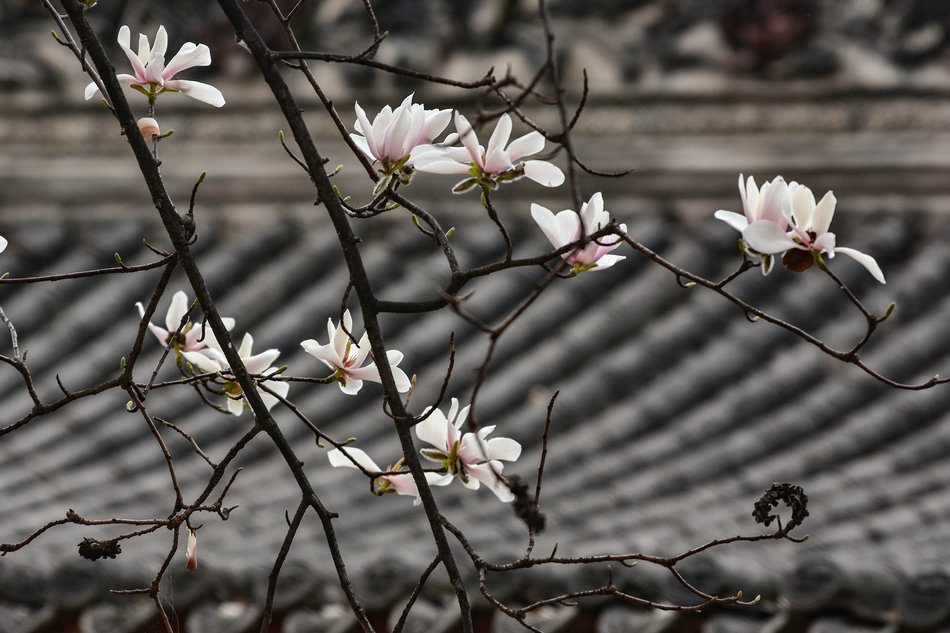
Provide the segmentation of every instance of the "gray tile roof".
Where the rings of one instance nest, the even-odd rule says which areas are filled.
[[[703,288],[684,289],[668,274],[630,252],[622,265],[556,283],[503,338],[479,399],[479,418],[526,447],[509,472],[533,479],[547,400],[558,389],[542,502],[549,523],[536,551],[575,554],[626,551],[672,554],[717,537],[761,532],[751,519],[752,503],[774,480],[802,484],[809,497],[808,542],[723,546],[681,565],[683,574],[709,593],[763,595],[756,608],[712,608],[700,615],[657,613],[598,599],[539,612],[537,623],[548,632],[941,631],[950,628],[950,500],[946,461],[950,451],[950,390],[893,391],[831,360],[776,327],[747,321],[737,309]],[[733,271],[738,261],[735,233],[711,217],[714,209],[738,207],[734,181],[740,171],[768,179],[778,172],[839,196],[835,228],[841,242],[874,254],[889,279],[882,287],[846,257],[835,258],[833,268],[875,311],[895,300],[897,308],[863,356],[893,379],[919,382],[950,367],[950,252],[947,215],[945,71],[932,64],[933,87],[892,79],[902,92],[879,91],[851,66],[842,84],[817,81],[775,100],[739,78],[733,94],[702,63],[700,75],[676,68],[669,92],[650,87],[650,65],[633,88],[611,85],[613,99],[588,110],[577,146],[596,166],[639,169],[623,181],[583,180],[585,194],[602,188],[609,208],[640,241],[685,267],[715,278]],[[324,375],[320,365],[298,347],[301,339],[325,337],[325,320],[337,314],[346,279],[335,240],[305,181],[274,140],[282,123],[258,96],[233,89],[229,107],[211,116],[186,104],[166,111],[180,132],[163,145],[163,171],[177,200],[185,200],[198,173],[210,171],[199,195],[196,254],[222,311],[255,336],[255,349],[277,347],[294,375]],[[11,240],[0,267],[19,277],[110,266],[117,251],[128,264],[153,259],[140,241],[166,245],[122,141],[105,114],[87,106],[67,108],[18,94],[0,109],[0,233]],[[0,439],[0,542],[14,542],[72,509],[87,518],[164,516],[170,509],[171,491],[162,456],[139,419],[125,412],[125,398],[112,393],[79,401]],[[43,633],[66,630],[142,633],[156,629],[155,607],[148,599],[108,593],[147,584],[170,544],[167,532],[125,543],[116,560],[82,561],[75,552],[81,538],[114,536],[116,530],[60,526],[24,550],[0,558],[0,633]],[[175,619],[187,632],[257,631],[266,580],[297,493],[280,458],[261,437],[244,450],[230,502],[241,505],[225,523],[208,517],[200,533],[199,571],[187,573],[179,556],[161,589]],[[138,324],[135,302],[147,299],[155,273],[0,287],[0,304],[14,322],[43,398],[86,385],[114,375]],[[415,578],[434,555],[421,514],[402,496],[371,497],[357,472],[329,467],[323,450],[286,411],[277,416],[331,510],[359,593],[381,631],[394,622]],[[470,325],[447,313],[384,317],[387,341],[407,355],[401,366],[421,377],[412,405],[419,410],[436,395],[446,365],[449,334],[455,332],[458,354],[449,395],[467,400],[486,344]],[[353,630],[317,527],[307,523],[296,541],[277,596],[275,631],[292,633]],[[863,320],[822,275],[776,271],[767,279],[753,272],[733,283],[738,294],[842,347],[854,342]],[[429,298],[446,278],[439,255],[401,212],[357,224],[367,267],[388,298]],[[319,426],[339,438],[352,437],[381,463],[397,454],[372,384],[348,398],[334,386],[292,386],[291,397]],[[444,511],[485,552],[500,559],[518,557],[526,545],[522,523],[487,491],[473,493],[455,485],[435,491]],[[408,189],[449,227],[465,265],[499,257],[503,244],[472,196],[448,197],[449,178],[431,177]],[[220,457],[251,423],[202,409],[192,392],[151,393],[151,411],[188,430],[211,457]],[[566,589],[604,584],[606,567],[536,569],[491,579],[498,595],[518,605]],[[520,255],[537,253],[547,245],[527,214],[530,200],[563,209],[561,195],[521,181],[501,191],[499,201]],[[476,284],[468,307],[484,320],[495,320],[539,278],[540,270],[518,270]],[[611,571],[619,587],[655,600],[690,601],[668,574],[643,565]],[[434,578],[413,613],[409,630],[453,630],[458,624],[450,593]],[[210,470],[178,435],[164,435],[187,495],[201,490]],[[31,407],[16,373],[0,366],[0,426]],[[347,164],[338,181],[342,191],[359,195],[359,173],[320,122],[312,121],[332,159]],[[478,630],[521,630],[476,601]],[[150,338],[139,366],[145,372],[161,354]],[[634,28],[630,20],[602,28]]]

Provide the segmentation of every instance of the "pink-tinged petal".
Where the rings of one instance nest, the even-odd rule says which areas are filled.
[[[448,430],[450,425],[444,414],[438,408],[430,412],[426,411],[430,415],[414,426],[418,439],[431,445],[437,449],[448,453],[450,448],[449,443],[449,434]]]
[[[602,228],[605,224],[609,222],[609,215],[604,209],[603,197],[601,192],[596,192],[591,197],[588,202],[582,204],[580,213],[584,235],[588,235]]]
[[[385,155],[385,142],[386,132],[389,127],[393,114],[392,110],[389,105],[385,105],[382,109],[376,116],[373,121],[372,128],[372,134],[377,148],[381,156]]]
[[[791,248],[801,248],[798,244],[784,232],[782,228],[774,222],[766,220],[757,220],[749,225],[742,233],[743,239],[750,248],[760,253],[766,254],[783,252]]]
[[[207,66],[211,64],[211,59],[210,50],[206,44],[195,44],[191,42],[187,42],[181,46],[179,51],[165,66],[163,72],[164,79],[169,80],[174,78],[177,73],[190,68]]]
[[[137,77],[127,74],[117,74],[116,77],[118,81],[132,85],[138,85],[147,86],[148,82],[144,80],[144,76],[141,78]]]
[[[346,447],[342,449],[331,449],[327,454],[331,466],[358,469],[354,461],[368,471],[373,472],[382,472],[382,470],[369,456],[366,452],[360,449],[352,447]]]
[[[443,174],[468,174],[470,169],[470,165],[452,160],[447,158],[445,154],[438,156],[427,154],[412,159],[413,166],[418,170],[430,173]]]
[[[565,180],[564,173],[556,166],[546,161],[534,160],[528,160],[523,163],[525,176],[534,181],[544,186],[551,187],[556,187],[561,185]]]
[[[828,191],[822,198],[815,207],[811,222],[811,229],[819,236],[827,232],[829,228],[834,215],[836,204],[836,198],[832,192]]]
[[[399,139],[399,146],[398,151],[400,159],[406,156],[410,155],[412,149],[416,146],[423,143],[427,143],[432,139],[423,138],[423,132],[426,121],[424,108],[420,104],[415,104],[415,106],[406,108],[410,122],[407,130],[401,139]]]
[[[330,344],[324,345],[319,344],[315,339],[309,339],[301,342],[301,347],[308,353],[324,363],[333,370],[338,369],[342,367],[342,362]]]
[[[843,247],[837,247],[834,252],[842,253],[852,258],[867,269],[878,282],[885,284],[886,282],[882,270],[873,257],[864,253],[851,248]]]
[[[381,148],[383,155],[394,161],[397,161],[403,158],[402,151],[403,144],[412,124],[411,114],[407,109],[397,108],[392,120],[385,132]]]
[[[486,155],[490,155],[496,152],[503,152],[507,146],[512,128],[512,124],[511,117],[506,113],[500,117],[490,138],[486,150]]]
[[[165,87],[178,90],[190,97],[216,107],[221,107],[226,103],[222,93],[216,88],[208,84],[200,82],[184,80],[171,80],[164,83]]]
[[[167,345],[169,339],[170,333],[165,329],[150,323],[149,322],[148,328],[156,337],[160,343],[163,347]]]
[[[120,29],[117,40],[121,48],[129,60],[133,68],[136,78],[140,80],[144,79],[145,73],[145,61],[148,55],[147,50],[145,60],[140,58],[130,47],[130,31],[128,27],[124,25]]]
[[[364,367],[356,367],[345,370],[349,381],[350,378],[362,381],[381,382],[378,367],[372,363]]]
[[[94,82],[90,82],[85,88],[84,92],[85,100],[88,100],[98,92],[99,92],[99,86]]]
[[[480,167],[484,167],[484,160],[482,156],[482,149],[478,144],[477,137],[471,125],[464,116],[457,112],[455,114],[455,124],[459,138],[473,162]],[[434,172],[437,173],[450,173],[448,172]]]
[[[738,231],[743,231],[749,224],[748,219],[743,215],[733,212],[725,210],[717,210],[714,215],[715,218],[725,222]]]
[[[412,475],[406,474],[389,475],[382,478],[390,483],[395,492],[400,495],[414,496],[418,499],[413,505],[418,505],[421,501],[418,496],[418,490]]]
[[[365,141],[369,149],[369,154],[373,157],[379,159],[381,154],[374,138],[372,126],[362,107],[357,102],[355,105],[355,111],[357,116],[357,120],[354,127],[359,132],[365,137]]]
[[[533,131],[512,141],[507,148],[507,152],[512,162],[516,162],[523,157],[535,154],[543,150],[545,144],[545,140],[542,134],[537,131]]]

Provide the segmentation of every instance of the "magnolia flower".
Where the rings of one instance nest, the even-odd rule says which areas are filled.
[[[335,372],[330,379],[338,381],[342,392],[351,395],[356,394],[361,388],[364,380],[381,382],[378,367],[373,363],[362,366],[371,348],[366,332],[358,343],[354,344],[348,333],[352,331],[352,320],[349,310],[345,310],[340,326],[334,327],[332,319],[328,319],[327,326],[330,341],[323,346],[313,339],[302,341],[301,345],[305,351],[321,361]],[[397,367],[403,358],[403,354],[395,350],[388,350],[387,357],[397,389],[402,394],[411,388],[411,383],[405,372]]]
[[[173,296],[165,318],[166,329],[149,323],[148,328],[153,333],[163,346],[167,346],[171,335],[178,331],[182,320],[188,312],[189,308],[186,294],[182,291],[177,291]],[[194,352],[204,348],[215,339],[210,329],[188,321],[182,328],[174,342],[174,348],[180,352]],[[227,330],[231,330],[235,324],[234,318],[225,318],[221,318]],[[142,318],[146,315],[143,304],[139,301],[136,305]]]
[[[186,563],[186,569],[190,571],[194,571],[198,568],[197,553],[197,535],[195,529],[189,529],[189,535],[185,552],[187,562]]]
[[[572,210],[563,210],[556,215],[548,209],[540,205],[531,203],[531,215],[554,247],[559,249],[599,230],[610,222],[609,214],[604,208],[602,193],[596,192],[588,202],[583,204],[579,213]],[[561,257],[573,266],[573,275],[588,270],[603,270],[624,259],[624,256],[606,254],[618,247],[622,242],[620,238],[607,235],[591,241],[582,248],[562,253]],[[621,232],[626,232],[626,225],[621,223],[618,227]]]
[[[426,472],[427,480],[431,485],[447,485],[456,474],[463,484],[474,491],[482,482],[496,494],[501,501],[510,502],[515,497],[499,476],[504,466],[499,460],[514,461],[520,456],[521,444],[510,438],[486,439],[496,426],[485,426],[476,433],[462,433],[460,429],[467,418],[470,406],[459,409],[458,400],[453,397],[447,417],[440,409],[426,410],[428,416],[414,427],[419,439],[430,444],[435,448],[421,448],[421,453],[426,459],[440,464],[445,474]]]
[[[354,127],[358,134],[350,134],[351,139],[368,157],[382,164],[381,173],[385,176],[377,186],[377,193],[383,190],[394,177],[402,184],[409,184],[413,171],[409,160],[412,150],[419,145],[431,143],[447,126],[451,116],[451,110],[425,110],[423,104],[412,104],[412,93],[394,111],[388,104],[383,108],[371,123],[357,101],[355,108],[357,118]]]
[[[8,244],[7,240],[1,236],[0,237],[0,252],[3,252],[6,248]]]
[[[240,358],[249,374],[267,377],[275,374],[279,369],[270,366],[280,354],[279,350],[272,348],[258,354],[252,354],[253,338],[246,332],[238,351]],[[212,373],[220,373],[229,370],[229,365],[217,340],[212,337],[208,341],[208,347],[202,350],[183,352],[183,357],[202,371]],[[227,397],[228,412],[238,417],[242,414],[245,404],[242,386],[234,380],[226,380],[223,391]],[[281,397],[286,397],[289,390],[289,384],[285,382],[275,381],[268,383],[268,388]],[[279,400],[276,396],[266,391],[258,389],[259,395],[269,411]]]
[[[120,28],[117,40],[133,67],[134,75],[118,74],[117,79],[131,85],[147,95],[152,100],[160,93],[166,91],[182,92],[193,98],[217,107],[224,105],[225,101],[220,91],[212,86],[201,82],[173,79],[176,74],[188,68],[211,65],[210,49],[204,44],[185,43],[166,66],[165,57],[168,40],[164,26],[159,26],[153,45],[149,47],[148,38],[140,33],[137,53],[130,48],[130,28],[124,25]],[[94,81],[85,87],[85,99],[90,99],[99,89]]]
[[[788,223],[784,210],[790,191],[789,186],[781,176],[777,176],[773,181],[766,181],[759,190],[752,175],[743,184],[743,175],[740,174],[738,184],[742,201],[744,215],[722,209],[715,212],[714,217],[723,221],[742,233],[745,246],[750,246],[745,238],[745,231],[750,224],[760,220],[772,222],[784,232]],[[752,254],[758,256],[762,261],[762,272],[765,276],[771,271],[773,259],[771,253],[764,253],[753,247],[754,251]],[[798,186],[793,180],[792,185]]]
[[[524,157],[540,152],[544,147],[544,138],[540,132],[533,131],[508,143],[513,123],[507,113],[500,117],[486,149],[480,145],[472,126],[464,116],[456,111],[455,122],[457,132],[448,137],[444,145],[420,145],[412,151],[411,160],[414,167],[421,171],[446,174],[470,174],[474,176],[456,184],[452,191],[461,193],[477,185],[496,188],[500,182],[512,180],[525,176],[545,186],[552,187],[562,184],[565,178],[561,170],[549,162],[538,160],[519,161]],[[445,147],[460,139],[462,147]]]
[[[417,487],[410,472],[395,474],[381,475],[374,480],[374,493],[380,495],[392,492],[402,495],[408,495],[415,496],[414,505],[419,505],[421,501]],[[332,467],[344,467],[358,469],[360,465],[364,470],[371,472],[385,472],[361,449],[347,447],[343,449],[331,449],[327,455]],[[402,459],[397,464],[386,470],[391,471],[400,470],[402,466]],[[354,464],[354,460],[358,465]]]
[[[836,199],[832,192],[828,191],[817,204],[810,188],[793,182],[789,186],[789,194],[784,208],[786,224],[791,229],[786,233],[784,224],[768,219],[759,219],[751,223],[743,232],[743,237],[750,247],[759,252],[769,254],[784,252],[783,262],[789,269],[799,272],[807,269],[825,253],[832,259],[838,252],[853,258],[868,270],[876,280],[883,284],[885,279],[882,271],[874,258],[855,249],[836,246],[836,235],[828,230],[835,211]]]

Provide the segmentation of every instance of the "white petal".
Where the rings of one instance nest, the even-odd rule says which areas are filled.
[[[520,158],[538,153],[543,150],[545,144],[545,140],[542,134],[535,130],[511,142],[507,149],[508,154],[513,162],[517,162]]]
[[[779,225],[769,220],[757,220],[749,225],[742,233],[743,238],[748,246],[758,252],[767,254],[781,252],[798,247],[797,243],[783,231]]]
[[[366,452],[360,449],[352,447],[346,447],[343,449],[332,449],[326,454],[332,467],[343,467],[357,469],[354,461],[367,470],[373,472],[380,472],[382,471]]]
[[[534,160],[524,161],[524,172],[526,177],[544,186],[551,187],[556,187],[562,185],[565,179],[563,172],[556,166],[546,161]]]
[[[849,256],[865,267],[874,277],[878,281],[883,284],[886,283],[883,272],[873,257],[857,250],[845,247],[836,247],[835,251]]]
[[[208,84],[200,82],[184,80],[171,80],[165,82],[164,86],[179,90],[190,97],[219,108],[225,104],[225,100],[221,92],[216,88]]]
[[[725,222],[735,229],[741,232],[748,226],[749,222],[745,216],[731,211],[723,210],[717,210],[714,215],[715,218]]]

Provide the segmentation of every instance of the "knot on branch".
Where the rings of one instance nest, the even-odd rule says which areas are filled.
[[[791,517],[783,529],[779,520],[780,532],[786,533],[801,523],[808,516],[807,503],[808,499],[801,486],[785,483],[773,483],[767,491],[756,501],[752,515],[756,522],[768,527],[773,520],[778,519],[778,515],[771,513],[772,508],[776,507],[783,501],[792,511]]]
[[[78,544],[78,552],[81,557],[92,561],[96,561],[100,558],[114,558],[121,553],[121,548],[117,540],[110,540],[102,541],[88,537]]]
[[[544,530],[546,522],[546,518],[529,494],[527,485],[521,478],[516,475],[507,476],[505,483],[515,497],[513,504],[513,508],[515,513],[528,527],[533,533],[539,533]]]

